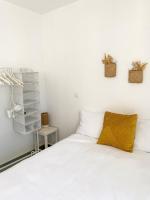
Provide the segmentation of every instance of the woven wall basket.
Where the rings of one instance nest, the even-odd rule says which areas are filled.
[[[113,63],[109,64],[105,64],[105,77],[115,77],[116,75],[116,63]]]
[[[143,81],[143,71],[141,70],[129,70],[129,77],[128,82],[131,83],[142,83]]]

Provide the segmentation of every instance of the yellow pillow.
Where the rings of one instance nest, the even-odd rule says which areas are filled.
[[[112,146],[128,152],[132,152],[134,143],[136,126],[137,119],[137,115],[135,114],[131,115],[115,114],[117,113],[106,112],[104,118],[103,128],[99,137],[97,144],[100,144]]]

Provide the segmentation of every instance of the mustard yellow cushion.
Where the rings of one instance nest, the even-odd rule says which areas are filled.
[[[136,125],[137,119],[137,115],[135,114],[131,115],[115,114],[117,113],[106,112],[104,117],[103,128],[99,137],[97,144],[100,144],[112,146],[128,152],[132,152],[133,150],[135,135]]]

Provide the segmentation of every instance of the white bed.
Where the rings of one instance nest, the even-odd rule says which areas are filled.
[[[99,145],[96,144],[96,139],[78,134],[74,134],[68,138],[58,143],[52,147],[24,161],[10,169],[0,174],[0,200],[150,200],[150,154],[140,151],[136,151],[133,153],[128,153],[111,147]]]

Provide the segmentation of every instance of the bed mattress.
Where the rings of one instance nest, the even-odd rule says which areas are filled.
[[[74,134],[66,139],[30,158],[22,162],[8,170],[0,174],[0,200],[150,200],[150,154],[140,151],[136,151],[133,153],[129,153],[110,147],[96,144],[96,139],[77,134]]]

